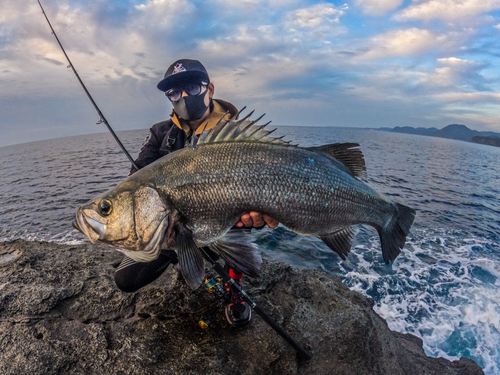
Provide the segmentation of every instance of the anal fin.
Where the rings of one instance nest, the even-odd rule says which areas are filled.
[[[234,229],[229,231],[226,235],[216,242],[210,245],[209,248],[218,254],[227,262],[229,266],[251,277],[255,277],[259,275],[262,262],[259,248],[252,241],[251,235],[245,229]]]
[[[345,260],[350,251],[352,244],[352,239],[354,236],[354,231],[352,227],[347,227],[333,233],[327,234],[329,235],[319,237],[327,246],[338,254],[344,260]]]
[[[198,247],[191,236],[191,232],[186,229],[179,231],[177,238],[177,247],[179,267],[184,278],[189,287],[194,290],[198,288],[204,280],[205,273],[203,256]]]

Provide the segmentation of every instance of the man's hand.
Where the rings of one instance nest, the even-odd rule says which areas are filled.
[[[279,225],[279,221],[264,214],[264,215],[260,213],[251,211],[253,212],[244,213],[236,224],[236,227],[241,228],[241,227],[254,228],[260,228],[267,224],[271,228],[275,228]]]

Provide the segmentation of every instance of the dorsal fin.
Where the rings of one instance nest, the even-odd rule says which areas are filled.
[[[202,132],[197,142],[197,145],[210,143],[231,142],[239,142],[243,141],[248,142],[259,142],[285,145],[289,145],[290,141],[283,141],[281,137],[272,137],[269,135],[277,129],[268,132],[265,128],[270,122],[264,125],[255,125],[264,115],[253,121],[247,120],[254,111],[240,120],[231,119],[228,121],[221,119],[212,129]]]
[[[194,144],[197,145],[213,143],[232,142],[257,142],[277,144],[291,146],[289,141],[283,141],[283,137],[274,137],[270,136],[276,129],[269,131],[265,129],[269,122],[263,125],[255,125],[264,115],[253,121],[246,120],[253,114],[253,110],[251,113],[240,120],[231,119],[227,120],[221,119],[212,129],[203,131],[199,138]],[[361,150],[357,149],[360,145],[356,143],[337,143],[316,147],[310,147],[309,150],[319,152],[323,152],[336,159],[339,167],[355,177],[365,177],[366,169],[365,162]]]
[[[362,178],[366,177],[366,167],[362,151],[358,148],[360,145],[356,143],[336,143],[334,144],[330,144],[317,147],[310,147],[309,150],[314,151],[321,151],[333,157],[345,166],[353,176]]]
[[[235,115],[230,118],[232,119],[238,119],[241,114],[246,108],[246,106],[243,107],[243,108],[238,111]]]

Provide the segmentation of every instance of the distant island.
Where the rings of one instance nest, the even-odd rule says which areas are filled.
[[[500,147],[500,137],[498,136],[487,136],[489,137],[481,136],[476,136],[472,138],[471,142],[476,143],[484,144],[486,145],[490,145],[498,147]]]
[[[412,127],[379,128],[378,130],[398,133],[413,134],[459,140],[494,146],[500,147],[500,133],[479,131],[473,130],[464,125],[456,124],[452,124],[440,129],[434,128],[426,128],[420,127],[416,128]]]

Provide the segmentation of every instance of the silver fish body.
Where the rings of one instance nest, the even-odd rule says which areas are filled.
[[[278,220],[289,229],[299,234],[317,236],[344,259],[350,250],[353,233],[352,225],[365,224],[375,227],[380,235],[384,259],[387,263],[395,259],[400,252],[415,215],[415,210],[393,202],[377,192],[358,178],[364,171],[364,159],[356,144],[337,144],[308,149],[290,145],[278,139],[269,137],[269,133],[247,121],[231,121],[217,126],[214,130],[204,133],[197,144],[172,153],[143,168],[114,189],[81,208],[77,215],[78,227],[92,239],[98,239],[116,246],[134,259],[148,260],[158,255],[160,247],[173,247],[177,250],[182,273],[190,286],[196,288],[203,279],[203,259],[197,248],[208,246],[237,268],[252,275],[258,272],[260,261],[257,249],[243,235],[230,230],[244,212],[255,211],[268,215]],[[108,220],[112,223],[120,222],[118,236],[107,230],[106,216],[96,206],[117,206],[117,199],[121,201],[118,219]],[[135,197],[141,189],[143,198],[127,198],[131,203],[123,204],[123,195]],[[133,217],[124,222],[122,218],[134,212]],[[150,233],[142,237],[136,228]],[[139,240],[131,241],[130,236]]]
[[[192,230],[194,239],[201,245],[206,245],[221,237],[236,223],[243,212],[254,211],[263,213],[277,219],[292,231],[305,235],[323,236],[354,224],[366,224],[381,228],[397,211],[396,205],[364,183],[338,167],[330,155],[297,147],[253,142],[236,142],[211,144],[180,150],[147,167],[138,174],[133,175],[130,180],[155,185],[162,196],[166,196]]]

